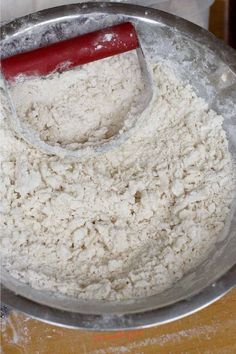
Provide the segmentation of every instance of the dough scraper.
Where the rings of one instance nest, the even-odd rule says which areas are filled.
[[[10,103],[11,113],[10,123],[16,134],[35,147],[50,155],[58,155],[61,157],[81,158],[87,154],[89,149],[90,155],[99,153],[106,152],[123,143],[128,136],[128,132],[121,133],[98,145],[93,144],[84,146],[82,145],[76,150],[72,150],[59,146],[54,146],[41,140],[38,133],[21,120],[19,118],[7,87],[10,82],[16,80],[19,76],[28,77],[40,76],[44,77],[53,73],[66,71],[78,66],[133,50],[136,50],[138,59],[144,82],[144,89],[140,105],[139,115],[141,114],[151,101],[153,93],[152,88],[152,82],[147,63],[134,26],[131,22],[126,22],[120,24],[59,42],[26,52],[21,53],[1,60],[1,67],[3,75],[2,82]]]

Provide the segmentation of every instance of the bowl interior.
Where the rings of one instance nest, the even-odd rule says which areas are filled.
[[[188,82],[194,87],[199,96],[205,98],[211,107],[224,115],[224,126],[230,142],[230,149],[236,162],[236,60],[235,53],[227,48],[206,31],[186,21],[160,11],[137,6],[133,6],[121,4],[97,4],[72,5],[56,8],[31,15],[2,27],[2,55],[7,56],[46,44],[91,31],[120,22],[132,20],[137,27],[144,52],[154,60],[165,60],[171,62],[177,74],[183,81]],[[196,294],[214,282],[235,264],[236,240],[236,215],[233,209],[231,217],[223,233],[219,236],[219,240],[214,249],[206,260],[198,267],[179,281],[173,287],[158,295],[131,301],[118,302],[81,301],[67,297],[61,297],[45,292],[38,291],[13,279],[6,271],[2,270],[2,282],[4,286],[12,291],[36,302],[53,308],[66,310],[74,313],[97,314],[113,314],[135,313],[164,307]]]

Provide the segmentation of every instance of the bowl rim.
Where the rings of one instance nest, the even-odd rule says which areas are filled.
[[[57,309],[37,303],[13,292],[2,285],[1,292],[2,300],[3,304],[9,306],[10,308],[27,315],[32,318],[39,320],[48,324],[55,325],[62,327],[91,331],[120,331],[150,328],[159,325],[166,324],[193,314],[205,308],[221,298],[236,286],[236,264],[230,270],[214,283],[213,283],[197,294],[175,303],[166,307],[150,311],[139,313],[119,315],[97,315],[76,313]]]
[[[1,292],[2,302],[8,306],[26,314],[33,318],[38,319],[47,323],[59,326],[97,331],[110,331],[147,328],[166,323],[179,319],[192,314],[204,308],[219,299],[232,289],[236,284],[236,262],[233,267],[212,284],[206,287],[198,293],[192,296],[161,308],[136,313],[124,314],[93,314],[75,313],[70,311],[58,309],[38,303],[20,295],[15,293],[4,285],[1,284]],[[196,40],[205,45],[220,57],[236,75],[236,52],[222,41],[217,38],[206,30],[188,21],[173,15],[149,7],[113,2],[89,2],[55,7],[34,13],[9,22],[1,27],[1,38],[4,39],[12,35],[22,28],[27,31],[26,22],[36,25],[40,23],[46,23],[60,17],[66,18],[70,17],[73,12],[84,14],[92,12],[96,13],[119,14],[124,14],[134,18],[139,17],[149,21],[157,22],[161,17],[167,25],[173,25],[185,34],[190,33],[195,36]]]

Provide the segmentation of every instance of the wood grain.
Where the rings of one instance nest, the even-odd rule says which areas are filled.
[[[236,0],[216,0],[214,4],[211,9],[210,24],[210,31],[214,33],[217,36],[222,39],[231,46],[236,49]]]
[[[217,0],[213,5],[211,8],[211,14],[209,24],[209,28],[211,32],[212,32],[218,37],[222,39],[226,42],[228,43],[229,41],[229,19],[230,1],[228,0]]]
[[[118,332],[94,333],[61,328],[45,324],[34,320],[28,319],[24,316],[16,313],[11,314],[8,323],[4,324],[2,331],[2,345],[3,353],[8,354],[123,354],[236,354],[236,288],[222,299],[205,309],[193,315],[181,320],[162,326],[150,329],[125,332]]]

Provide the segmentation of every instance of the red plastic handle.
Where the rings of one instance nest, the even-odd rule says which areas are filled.
[[[132,23],[128,22],[111,27],[95,32],[89,33],[78,37],[63,41],[28,52],[22,53],[2,60],[1,64],[4,75],[7,80],[12,80],[20,74],[28,76],[44,76],[56,71],[61,72],[72,68],[76,66],[81,65],[135,49],[139,47],[138,37],[135,28]]]

